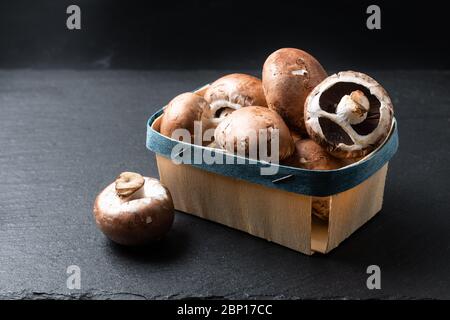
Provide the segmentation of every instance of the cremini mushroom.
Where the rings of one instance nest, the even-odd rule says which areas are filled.
[[[272,155],[271,144],[274,137],[278,137],[278,160],[284,159],[290,156],[294,150],[294,144],[288,128],[281,117],[274,111],[264,107],[256,106],[249,106],[249,107],[238,109],[223,120],[216,129],[214,135],[217,146],[228,151],[228,152],[255,159],[258,158],[259,153],[262,146],[267,147],[266,151]]]
[[[352,71],[345,71],[328,77],[315,88],[309,95],[305,103],[305,123],[307,131],[310,137],[325,148],[333,155],[340,158],[353,158],[365,156],[382,143],[390,132],[393,120],[393,108],[392,103],[386,91],[373,79],[365,74]]]
[[[96,223],[98,227],[108,238],[117,243],[124,245],[142,245],[159,239],[165,235],[171,227],[174,219],[174,207],[171,195],[168,189],[162,185],[159,181],[153,178],[144,177],[139,174],[131,172],[124,172],[119,175],[115,181],[104,189],[96,198],[93,211]]]
[[[314,170],[330,170],[337,169],[343,166],[340,160],[335,158],[327,153],[325,149],[311,139],[298,139],[295,143],[295,152],[288,158],[283,161],[283,164],[286,165],[305,169]]]
[[[204,95],[205,100],[209,103],[210,107],[209,115],[210,121],[217,126],[223,119],[225,117],[234,111],[243,107],[252,106],[262,106],[266,107],[267,105],[263,90],[261,80],[253,76],[239,73],[234,73],[222,77],[218,79],[209,86]]]
[[[290,133],[292,138],[295,144],[298,140],[302,139],[301,135],[298,132],[294,131],[291,130]]]
[[[209,109],[209,105],[203,97],[194,93],[187,92],[179,95],[170,101],[164,111],[160,127],[160,133],[171,138],[175,130],[180,129],[185,129],[189,131],[191,135],[191,142],[197,141],[196,138],[201,141],[203,137],[194,137],[195,129],[195,124],[196,120],[200,125],[202,129],[198,132],[203,132],[209,125],[206,118]]]
[[[325,70],[315,58],[306,52],[295,48],[283,48],[272,53],[266,60],[263,67],[262,82],[264,91],[269,108],[279,113],[290,128],[306,133],[304,122],[304,103],[308,95],[313,89],[318,84],[327,77]]]
[[[311,202],[311,206],[312,214],[322,220],[325,221],[329,220],[330,206],[330,197],[313,197]]]

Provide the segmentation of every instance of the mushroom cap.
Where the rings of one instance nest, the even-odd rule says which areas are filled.
[[[160,127],[160,133],[171,138],[173,132],[177,129],[186,129],[191,133],[191,137],[194,138],[194,121],[202,121],[202,127],[203,125],[202,116],[207,109],[208,111],[208,104],[204,98],[194,93],[188,92],[179,95],[170,101],[166,108],[165,108]]]
[[[292,138],[295,144],[298,140],[302,139],[301,135],[296,131],[292,131],[291,129],[290,133]]]
[[[216,129],[214,135],[217,146],[231,153],[235,153],[247,157],[252,155],[249,149],[251,137],[255,137],[257,140],[253,146],[257,148],[260,142],[259,137],[260,131],[267,130],[267,150],[271,155],[270,148],[271,144],[270,137],[274,129],[278,129],[279,143],[279,160],[284,159],[292,154],[294,150],[294,144],[288,128],[281,117],[274,111],[264,107],[256,106],[250,106],[245,108],[239,109],[232,113],[221,122]]]
[[[239,73],[235,73],[226,75],[218,79],[209,86],[205,92],[204,98],[210,105],[210,118],[215,119],[217,124],[224,118],[220,118],[220,112],[224,109],[228,109],[228,114],[232,111],[249,106],[262,106],[266,107],[267,105],[262,86],[261,80],[253,76]]]
[[[330,208],[330,197],[314,197],[311,204],[312,214],[317,217],[326,222],[329,218]]]
[[[289,127],[305,134],[304,116],[303,118],[305,100],[314,87],[327,77],[327,73],[318,61],[312,56],[306,52],[298,49],[290,48],[283,48],[272,53],[266,60],[263,67],[262,82],[264,91],[269,108],[279,113],[283,118]]]
[[[295,142],[295,151],[290,157],[286,159],[283,163],[285,165],[307,169],[312,170],[330,170],[337,169],[343,166],[341,162],[337,159],[327,153],[325,149],[311,139],[300,139]]]
[[[172,198],[169,190],[165,187],[156,179],[144,177],[145,182],[143,188],[143,197],[138,199],[129,200],[121,197],[117,194],[115,182],[106,187],[96,198],[93,211],[96,223],[98,227],[108,238],[117,243],[124,245],[139,245],[148,243],[159,239],[167,233],[171,227],[174,219],[174,208]]]
[[[234,73],[223,76],[212,83],[205,92],[204,98],[213,108],[216,104],[236,109],[248,106],[267,106],[266,100],[264,94],[261,80],[256,77],[246,74]]]
[[[380,84],[366,74],[352,71],[344,71],[327,78],[317,86],[309,95],[305,103],[305,124],[309,136],[334,156],[340,158],[352,158],[365,156],[382,143],[388,135],[391,129],[393,118],[393,108],[392,103],[387,93]],[[341,101],[356,91],[361,91],[369,101],[368,111],[363,111],[363,116],[356,124],[353,118],[346,118],[345,114],[336,111]]]

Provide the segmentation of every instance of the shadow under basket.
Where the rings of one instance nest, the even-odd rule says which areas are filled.
[[[150,118],[147,125],[147,148],[155,152],[161,182],[170,190],[177,210],[228,226],[268,240],[308,255],[315,252],[326,253],[335,248],[344,240],[381,210],[388,163],[398,148],[398,137],[395,118],[389,138],[378,149],[354,164],[336,170],[316,171],[276,165],[278,171],[276,175],[261,175],[261,169],[271,165],[257,161],[246,160],[238,156],[227,154],[221,150],[176,141],[160,134],[159,127],[163,110],[161,109]],[[206,164],[202,161],[195,161],[195,152],[207,152],[212,157],[219,155],[223,157],[223,163],[235,164]],[[176,156],[189,152],[190,164],[176,164],[171,150],[182,149]],[[327,219],[320,219],[312,212],[318,207],[326,211]],[[244,160],[245,164],[237,164],[237,160]]]

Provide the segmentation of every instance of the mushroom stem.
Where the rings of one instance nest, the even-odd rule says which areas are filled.
[[[370,102],[361,90],[355,90],[349,95],[344,95],[337,106],[336,110],[336,114],[340,116],[345,118],[351,124],[358,124],[364,121],[370,108]]]
[[[118,177],[115,182],[115,188],[118,196],[124,200],[129,201],[142,198],[145,196],[144,188],[145,180],[140,174],[132,172],[122,172]]]
[[[145,190],[144,185],[141,187],[130,195],[131,196],[126,197],[122,197],[123,200],[129,201],[139,199],[141,199],[145,197]]]

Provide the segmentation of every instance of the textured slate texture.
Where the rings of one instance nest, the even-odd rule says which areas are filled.
[[[91,212],[95,195],[123,170],[135,170],[147,175],[157,176],[154,156],[145,149],[145,124],[148,117],[176,94],[190,90],[216,78],[226,72],[202,71],[193,72],[72,71],[0,71],[0,298],[177,298],[194,297],[215,298],[450,298],[450,207],[449,203],[450,111],[450,72],[416,71],[371,72],[392,95],[399,124],[400,147],[389,168],[384,207],[381,213],[330,254],[309,257],[225,227],[183,214],[178,214],[172,232],[160,246],[137,250],[128,250],[112,244],[96,229]],[[366,267],[372,264],[380,265],[382,273],[382,290],[369,291],[366,287]],[[81,268],[81,290],[66,289],[66,267],[73,264]]]

